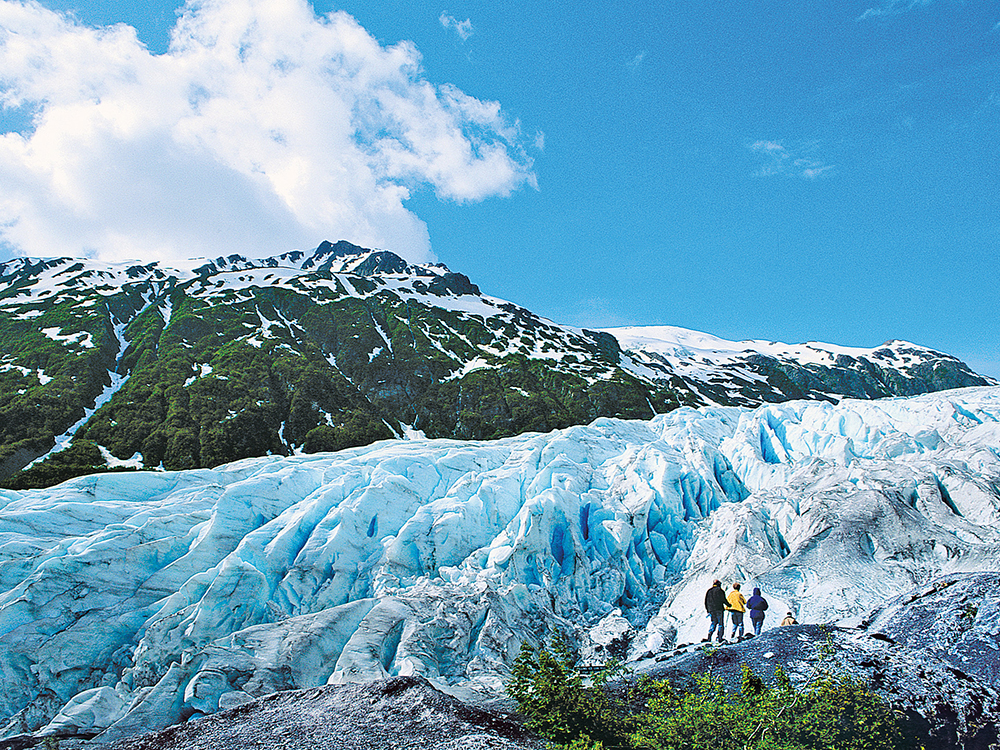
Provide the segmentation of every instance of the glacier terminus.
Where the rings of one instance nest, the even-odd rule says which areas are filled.
[[[88,475],[43,490],[0,491],[0,697],[5,737],[27,732],[76,734],[112,740],[219,711],[278,690],[418,674],[455,693],[498,694],[522,641],[539,642],[555,627],[583,643],[605,622],[624,622],[632,634],[628,659],[635,660],[704,638],[708,624],[701,599],[714,578],[761,588],[772,603],[765,629],[774,627],[787,608],[802,622],[853,626],[890,599],[941,574],[1000,569],[1000,388],[985,386],[879,400],[797,401],[764,405],[683,407],[647,420],[599,419],[587,425],[484,442],[421,438],[387,440],[334,453],[249,458],[210,469]]]

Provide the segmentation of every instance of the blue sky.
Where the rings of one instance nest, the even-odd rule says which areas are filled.
[[[732,339],[815,340],[860,347],[899,337],[958,355],[979,371],[1000,377],[1000,326],[995,304],[1000,274],[1000,4],[948,0],[752,3],[591,3],[382,1],[207,0],[183,11],[182,3],[50,0],[34,7],[0,0],[0,63],[4,137],[0,147],[0,257],[82,252],[102,257],[162,258],[235,252],[277,252],[342,238],[399,252],[415,260],[437,259],[472,278],[486,293],[511,300],[560,322],[585,327],[670,323]]]

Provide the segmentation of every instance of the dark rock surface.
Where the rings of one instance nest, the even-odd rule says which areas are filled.
[[[941,577],[912,593],[897,597],[871,615],[865,626],[869,633],[885,636],[909,648],[932,654],[988,685],[1000,686],[1000,572],[960,574]]]
[[[427,680],[417,677],[399,677],[379,682],[322,687],[305,690],[280,692],[205,718],[109,744],[75,739],[60,740],[60,750],[185,750],[381,750],[410,748],[431,750],[542,750],[545,744],[529,736],[518,722],[500,708],[475,708],[434,688]],[[42,747],[40,738],[16,738],[0,742],[0,750],[18,750],[29,747]]]

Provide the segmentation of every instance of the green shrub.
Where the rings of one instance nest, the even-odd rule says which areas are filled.
[[[896,714],[881,697],[868,690],[863,682],[852,676],[825,674],[802,688],[795,688],[781,670],[777,670],[775,685],[769,686],[744,665],[740,690],[728,692],[721,681],[710,674],[696,675],[694,689],[680,692],[665,682],[654,683],[647,711],[638,720],[638,727],[631,737],[634,747],[651,750],[707,750],[722,747],[744,748],[748,750],[901,750],[904,746]]]
[[[524,642],[515,661],[508,690],[515,700],[528,728],[554,743],[563,743],[573,750],[600,750],[604,747],[620,747],[626,742],[630,729],[629,718],[621,713],[604,689],[606,681],[621,670],[614,663],[598,674],[587,684],[582,672],[578,670],[563,635],[556,633],[548,646],[543,645],[536,649]]]
[[[637,750],[717,750],[721,748],[756,750],[918,750],[920,743],[913,738],[903,738],[898,714],[858,678],[819,670],[806,685],[796,688],[779,668],[774,685],[768,685],[744,665],[739,690],[728,690],[721,679],[709,673],[695,675],[692,689],[679,690],[666,681],[639,682],[647,703],[644,710],[629,716],[606,692],[603,685],[616,670],[602,672],[588,685],[574,663],[563,638],[555,635],[550,646],[534,649],[524,644],[515,662],[509,693],[515,700],[528,728],[565,750],[609,750],[613,748],[633,748]]]

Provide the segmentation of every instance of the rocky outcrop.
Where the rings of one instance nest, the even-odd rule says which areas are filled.
[[[799,687],[826,673],[856,676],[889,701],[903,716],[904,732],[912,741],[937,750],[986,750],[999,740],[1000,698],[994,686],[953,667],[949,662],[923,650],[913,650],[878,633],[820,625],[798,625],[767,630],[758,637],[732,644],[720,645],[689,646],[660,657],[661,661],[636,665],[638,671],[656,679],[665,679],[680,687],[690,686],[693,674],[709,672],[722,679],[730,690],[739,690],[743,664],[767,682],[772,682],[779,666]]]
[[[426,679],[415,677],[401,677],[366,684],[333,686],[276,693],[200,720],[108,743],[104,737],[97,740],[62,739],[59,746],[63,750],[98,748],[105,750],[244,750],[260,748],[294,750],[382,750],[386,748],[433,750],[542,750],[545,744],[531,737],[503,707],[476,707],[437,690]],[[0,750],[17,750],[41,745],[41,738],[20,737],[0,742]]]
[[[940,577],[913,592],[896,597],[883,607],[875,611],[863,626],[873,636],[886,638],[909,649],[932,655],[988,685],[1000,686],[1000,573],[985,572],[976,574],[959,574]]]

